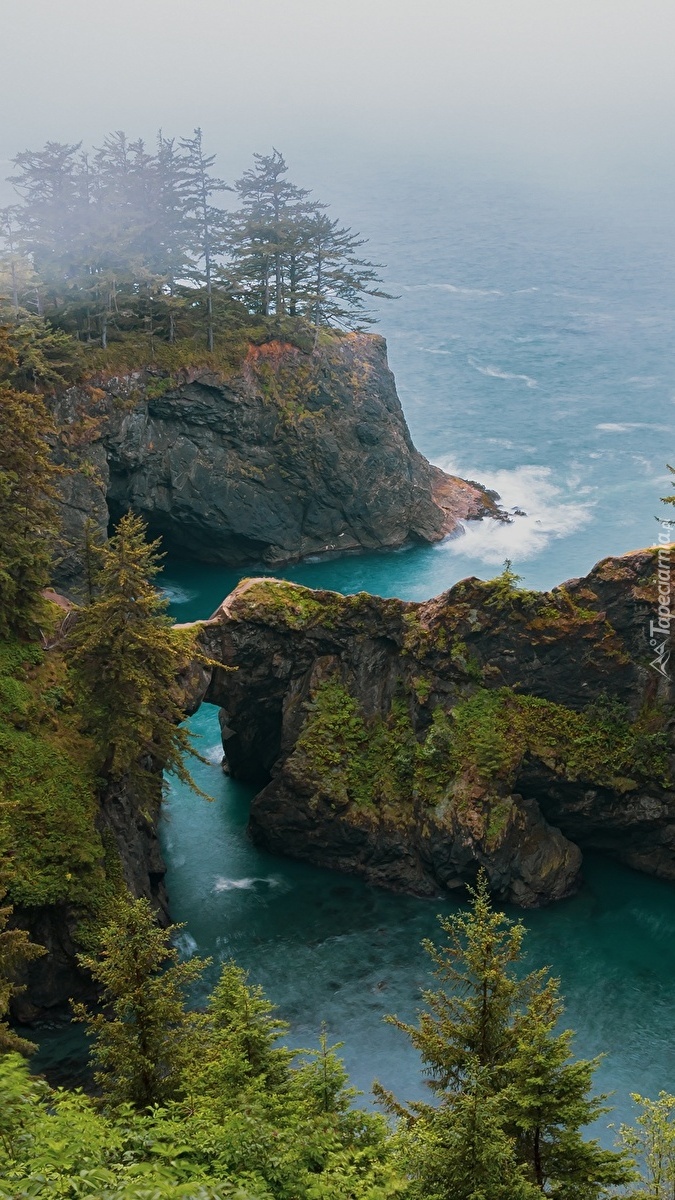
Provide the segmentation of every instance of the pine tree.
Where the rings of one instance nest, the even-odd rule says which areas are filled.
[[[187,731],[178,723],[183,718],[175,679],[185,660],[182,650],[172,635],[172,621],[166,614],[167,603],[151,582],[160,569],[159,542],[147,544],[145,523],[131,512],[122,518],[112,539],[97,552],[101,561],[96,580],[97,591],[93,602],[81,611],[69,640],[69,660],[81,693],[88,729],[99,751],[100,774],[108,781],[128,780],[140,800],[155,795],[161,769],[175,772],[180,779],[195,787],[184,761],[187,754],[194,754]]]
[[[14,928],[6,928],[13,910],[11,905],[1,905],[6,896],[6,889],[0,885],[0,1055],[11,1052],[30,1054],[36,1049],[34,1043],[20,1037],[11,1030],[7,1023],[11,999],[23,989],[15,982],[16,972],[28,962],[36,959],[45,953],[43,947],[31,942],[26,931]]]
[[[238,1104],[241,1095],[266,1094],[284,1087],[288,1082],[293,1052],[275,1043],[287,1032],[287,1025],[274,1016],[274,1007],[266,998],[261,988],[249,984],[247,973],[232,962],[223,965],[219,981],[210,997],[200,1032],[200,1053],[190,1072],[190,1089],[201,1096],[210,1095],[226,1106]]]
[[[631,1097],[641,1110],[633,1127],[622,1124],[620,1131],[621,1142],[629,1154],[638,1160],[642,1167],[640,1186],[626,1194],[626,1200],[672,1200],[675,1196],[675,1097],[662,1091],[655,1102],[634,1092]]]
[[[174,343],[177,319],[185,310],[188,300],[180,291],[179,282],[190,275],[196,265],[188,253],[189,233],[184,194],[184,160],[176,145],[174,138],[165,138],[160,130],[158,136],[155,163],[155,183],[156,191],[149,247],[150,266],[154,274],[163,280],[164,286],[163,304],[166,310],[169,342]]]
[[[204,154],[202,130],[198,127],[191,138],[182,138],[180,144],[184,154],[182,168],[184,209],[186,216],[186,227],[191,236],[191,247],[198,261],[203,262],[203,271],[192,271],[192,279],[205,287],[206,302],[207,348],[212,352],[214,347],[214,326],[213,285],[217,259],[224,249],[225,213],[210,202],[214,194],[228,189],[228,184],[210,174],[216,157]]]
[[[326,205],[309,199],[310,192],[291,183],[286,177],[288,169],[283,156],[277,149],[270,155],[254,154],[254,165],[234,184],[242,204],[231,220],[230,250],[233,260],[230,274],[235,292],[251,310],[265,317],[270,315],[300,317],[312,324],[317,331],[323,326],[362,327],[373,322],[366,309],[366,297],[390,298],[379,286],[378,265],[360,257],[359,252],[365,241],[324,214]]]
[[[14,354],[13,364],[9,371],[9,381],[15,389],[30,390],[40,394],[51,393],[72,383],[80,373],[81,359],[77,343],[67,334],[58,328],[54,328],[42,317],[30,315],[22,312],[19,320],[9,332],[9,341]]]
[[[358,251],[365,241],[348,228],[340,227],[337,220],[331,220],[324,212],[316,211],[301,225],[302,239],[299,257],[303,282],[298,288],[298,306],[318,331],[321,326],[336,326],[351,329],[360,329],[374,323],[366,308],[366,297],[392,299],[391,295],[378,287],[380,265],[359,257]]]
[[[438,948],[429,938],[422,942],[434,965],[434,974],[442,986],[436,990],[426,990],[421,994],[427,1009],[420,1012],[417,1026],[389,1017],[389,1021],[405,1033],[422,1056],[429,1087],[438,1094],[461,1092],[468,1071],[474,1077],[477,1068],[489,1074],[497,1088],[515,1046],[513,1014],[523,1007],[527,994],[536,986],[540,974],[519,978],[514,969],[521,960],[525,929],[522,923],[514,923],[492,908],[487,878],[482,872],[475,889],[471,890],[472,903],[468,911],[438,919],[448,943]]]
[[[329,1046],[327,1030],[325,1024],[321,1029],[318,1048],[301,1051],[307,1060],[298,1069],[296,1073],[299,1086],[315,1114],[339,1116],[347,1113],[359,1093],[349,1086],[348,1075],[337,1052],[343,1047],[342,1041]]]
[[[564,1010],[559,995],[559,980],[549,979],[541,989],[535,990],[521,1019],[516,1019],[517,1037],[516,1050],[507,1067],[504,1111],[507,1115],[507,1127],[515,1138],[519,1160],[526,1166],[528,1178],[542,1191],[565,1200],[594,1200],[607,1194],[606,1189],[629,1182],[633,1177],[629,1157],[600,1147],[596,1139],[586,1141],[580,1132],[610,1110],[605,1104],[606,1096],[592,1094],[593,1076],[601,1059],[572,1061],[571,1053],[572,1031],[555,1032]]]
[[[54,433],[52,421],[40,396],[16,391],[6,383],[0,383],[0,637],[16,636],[32,638],[38,635],[45,608],[41,593],[49,581],[53,545],[58,528],[55,501],[55,482],[60,470],[52,462],[48,440]],[[16,367],[18,359],[10,338],[10,330],[0,328],[0,377],[9,375]]]
[[[105,536],[98,522],[88,516],[83,523],[80,540],[76,544],[75,549],[82,563],[83,580],[86,602],[90,605],[94,602],[97,592],[98,582],[101,565],[101,552],[105,542]]]
[[[186,992],[200,977],[208,962],[197,957],[180,963],[178,953],[172,942],[181,926],[159,929],[148,900],[119,900],[116,913],[100,932],[100,955],[82,955],[79,960],[102,989],[103,1012],[92,1013],[83,1005],[74,1005],[75,1017],[86,1024],[90,1036],[94,1039],[92,1058],[98,1068],[96,1078],[111,1106],[129,1103],[141,1111],[181,1095],[186,1067],[193,1059],[196,1046],[195,1031],[198,1018],[186,1010]]]
[[[96,150],[93,164],[95,189],[94,220],[96,239],[92,275],[94,303],[96,309],[102,348],[107,347],[109,323],[116,323],[120,310],[131,307],[142,319],[151,316],[153,299],[161,285],[150,269],[149,257],[152,229],[156,214],[157,199],[156,162],[147,152],[142,140],[130,141],[122,130],[107,136],[101,147]]]
[[[234,259],[233,274],[243,299],[265,318],[272,312],[279,318],[287,312],[294,316],[297,310],[298,258],[300,247],[298,234],[303,220],[311,210],[306,202],[309,192],[293,184],[285,178],[288,170],[283,155],[274,148],[271,155],[254,154],[254,165],[234,184],[242,206],[232,219],[230,249]]]
[[[428,940],[424,944],[433,961],[441,989],[423,992],[426,1007],[415,1026],[388,1018],[408,1035],[420,1054],[438,1103],[415,1102],[405,1107],[378,1085],[375,1090],[379,1100],[400,1119],[403,1162],[406,1170],[419,1182],[419,1195],[445,1196],[448,1200],[500,1200],[509,1196],[552,1195],[564,1200],[601,1200],[610,1185],[623,1184],[631,1179],[630,1164],[624,1154],[602,1150],[595,1141],[584,1141],[580,1129],[605,1111],[604,1097],[592,1097],[590,1090],[596,1062],[570,1062],[570,1034],[554,1032],[561,1010],[557,981],[549,979],[546,970],[520,974],[524,928],[492,909],[486,876],[481,873],[468,911],[439,921],[449,941],[439,949]],[[500,1172],[492,1175],[489,1158],[482,1159],[478,1150],[486,1137],[503,1163]]]
[[[28,258],[20,253],[19,246],[21,208],[17,205],[10,205],[0,210],[0,240],[5,246],[0,258],[0,303],[7,298],[11,307],[11,318],[16,322],[19,318],[20,310],[24,307],[31,284],[34,292],[37,281]]]
[[[36,289],[35,299],[37,315],[42,315],[44,301],[57,306],[62,300],[71,276],[78,273],[78,244],[82,225],[87,223],[82,209],[87,196],[81,187],[80,144],[67,144],[47,142],[41,151],[23,151],[12,160],[17,171],[9,180],[23,200],[19,213],[18,247],[30,256],[43,287]]]
[[[434,1110],[425,1117],[403,1122],[397,1137],[399,1155],[409,1178],[412,1197],[428,1200],[541,1200],[542,1191],[527,1179],[525,1169],[517,1160],[514,1142],[505,1131],[505,1118],[500,1096],[493,1091],[488,1073],[474,1060],[467,1064],[463,1090]]]

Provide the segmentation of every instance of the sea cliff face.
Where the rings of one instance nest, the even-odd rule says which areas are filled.
[[[86,394],[82,387],[72,389],[58,401],[57,417],[62,428],[77,427],[84,409],[88,415],[88,437],[82,440],[83,469],[68,478],[64,486],[65,541],[71,546],[58,576],[65,585],[78,575],[75,547],[82,544],[85,514],[103,529],[109,516],[130,508],[145,517],[153,534],[162,534],[166,548],[198,560],[239,565],[247,563],[282,564],[310,555],[398,547],[409,541],[435,542],[454,530],[459,520],[498,512],[493,498],[475,485],[441,472],[414,449],[388,365],[384,339],[374,335],[355,334],[331,340],[313,354],[279,342],[249,347],[242,361],[231,367],[192,366],[171,371],[148,368],[123,374],[92,376]]]
[[[232,775],[261,785],[251,809],[250,832],[257,842],[272,851],[363,876],[375,883],[424,895],[461,886],[484,866],[496,894],[526,907],[561,898],[577,888],[583,848],[599,849],[641,870],[675,880],[675,792],[671,783],[673,722],[666,682],[649,665],[648,627],[655,600],[655,557],[645,551],[603,561],[587,576],[545,593],[519,591],[508,576],[489,583],[470,578],[423,605],[363,595],[345,597],[269,580],[243,581],[201,631],[207,654],[237,671],[215,671],[194,695],[220,705],[226,763]]]

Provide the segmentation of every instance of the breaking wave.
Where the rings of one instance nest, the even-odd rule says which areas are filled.
[[[578,478],[566,481],[568,492],[553,480],[553,473],[550,467],[524,465],[511,470],[488,472],[459,471],[455,465],[446,462],[437,464],[450,473],[479,478],[485,485],[499,493],[503,507],[513,514],[516,509],[525,515],[513,515],[510,523],[488,520],[464,523],[462,536],[448,539],[438,548],[442,551],[475,559],[488,566],[501,565],[507,557],[516,563],[536,557],[554,540],[569,536],[587,524],[591,518],[593,503],[589,489],[580,488]],[[585,492],[589,498],[581,501],[577,498]],[[573,490],[575,499],[568,499]]]

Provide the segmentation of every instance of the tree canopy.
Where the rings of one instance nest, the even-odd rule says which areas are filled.
[[[325,205],[288,179],[288,169],[281,151],[254,155],[253,166],[231,185],[214,174],[215,156],[207,152],[201,128],[178,140],[160,133],[153,149],[117,130],[90,154],[79,144],[49,142],[41,149],[17,153],[11,179],[18,201],[0,211],[0,286],[7,318],[47,317],[52,325],[86,343],[106,347],[109,341],[138,330],[169,341],[188,334],[203,337],[211,351],[219,329],[257,318],[294,318],[316,327],[361,328],[372,322],[367,300],[382,296],[377,265],[360,256],[364,240],[327,215]]]

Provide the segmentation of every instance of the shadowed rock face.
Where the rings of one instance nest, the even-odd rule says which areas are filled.
[[[651,550],[602,561],[589,575],[546,593],[518,592],[507,579],[486,583],[471,578],[423,605],[363,595],[348,597],[269,580],[244,580],[202,629],[204,648],[215,660],[238,669],[194,680],[193,703],[203,698],[220,706],[227,767],[234,776],[261,784],[251,808],[250,832],[258,843],[275,852],[361,875],[375,883],[424,895],[461,886],[483,865],[497,894],[522,905],[536,905],[568,895],[578,884],[582,847],[600,849],[642,870],[675,880],[675,794],[671,784],[672,720],[667,683],[649,665],[648,623],[655,604],[655,559]]]
[[[97,399],[86,404],[100,415],[99,429],[86,454],[98,476],[70,477],[64,499],[65,524],[72,543],[81,540],[82,513],[88,510],[103,525],[108,518],[99,511],[101,489],[113,514],[130,508],[144,516],[154,534],[163,534],[166,548],[206,562],[284,564],[308,555],[397,547],[411,540],[435,542],[454,530],[459,519],[497,512],[493,499],[477,487],[432,467],[412,443],[387,361],[385,340],[373,335],[352,335],[334,340],[313,355],[279,342],[250,347],[242,366],[218,373],[198,367],[164,378],[148,370],[123,377],[100,379]],[[65,425],[76,422],[81,389],[72,389],[60,403],[58,416]],[[76,576],[76,564],[68,561],[62,570]]]

